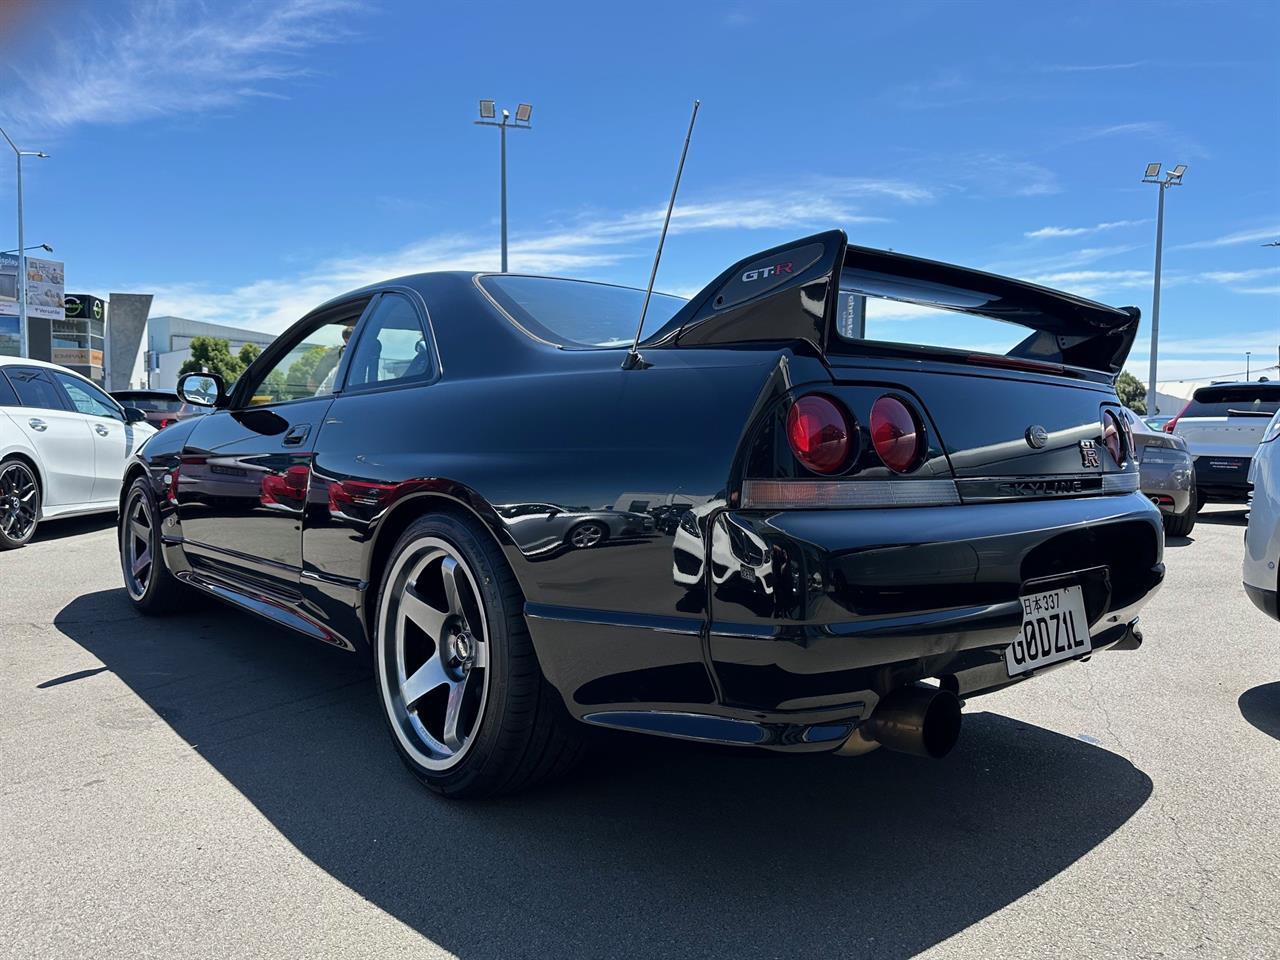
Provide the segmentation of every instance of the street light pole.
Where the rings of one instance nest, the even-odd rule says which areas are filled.
[[[19,300],[19,357],[29,356],[28,341],[27,292],[28,285],[24,229],[22,168],[22,157],[29,156],[47,159],[47,154],[37,151],[20,150],[6,132],[0,127],[0,133],[15,153],[17,169],[16,185],[17,189],[18,270]]]
[[[1146,401],[1147,415],[1158,414],[1157,369],[1163,234],[1165,188],[1179,185],[1187,168],[1185,164],[1179,164],[1160,179],[1160,163],[1151,163],[1146,166],[1143,182],[1157,184],[1159,189],[1154,273],[1154,281],[1148,387]]]
[[[518,105],[514,121],[510,121],[510,112],[504,108],[501,112],[501,121],[496,120],[496,103],[492,100],[480,100],[480,119],[474,122],[478,125],[494,126],[500,130],[500,222],[501,272],[505,273],[508,269],[507,189],[506,134],[509,129],[531,129],[530,121],[532,105],[524,103]]]
[[[1246,351],[1246,383],[1250,377],[1250,365],[1251,351]]]
[[[1157,364],[1161,283],[1162,251],[1165,185],[1162,181],[1159,186],[1158,212],[1154,274],[1154,284],[1149,365],[1149,382],[1147,401],[1148,415],[1158,415]]]
[[[502,122],[500,126],[500,165],[501,169],[500,212],[501,253],[500,272],[504,273],[508,272],[508,239],[507,216],[506,138],[508,111],[504,109],[502,113]]]

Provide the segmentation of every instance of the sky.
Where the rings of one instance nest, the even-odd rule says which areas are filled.
[[[1119,305],[1141,306],[1144,325],[1127,366],[1146,380],[1158,188],[1140,182],[1147,162],[1189,165],[1183,186],[1167,191],[1159,379],[1224,377],[1275,364],[1280,343],[1280,246],[1280,182],[1280,3],[817,2],[467,4],[389,0],[7,0],[0,4],[0,125],[25,149],[45,150],[51,159],[24,161],[27,244],[50,242],[65,263],[68,293],[154,292],[153,312],[278,331],[330,296],[382,278],[433,269],[498,268],[498,133],[475,124],[478,97],[534,104],[532,129],[508,134],[510,269],[645,285],[693,98],[703,101],[657,286],[689,296],[742,256],[811,233],[840,226],[853,242],[993,270]],[[14,167],[0,152],[0,249],[16,247]]]

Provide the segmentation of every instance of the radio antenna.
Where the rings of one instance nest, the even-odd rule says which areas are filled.
[[[653,263],[650,277],[633,345],[623,362],[623,369],[633,369],[642,363],[638,348],[659,265],[683,170],[700,102],[695,99],[687,133],[682,149],[673,187]]]

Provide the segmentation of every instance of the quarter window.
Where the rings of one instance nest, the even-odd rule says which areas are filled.
[[[408,298],[397,294],[383,294],[371,312],[362,331],[349,367],[346,382],[347,388],[385,384],[424,378],[432,372],[433,366],[428,342],[417,312]]]
[[[62,410],[66,407],[60,398],[60,391],[42,370],[30,368],[9,368],[7,372],[12,385],[24,407],[57,410]]]

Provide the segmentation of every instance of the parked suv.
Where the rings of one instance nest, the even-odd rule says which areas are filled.
[[[1185,407],[1164,429],[1185,439],[1195,464],[1195,477],[1199,505],[1209,502],[1247,503],[1251,486],[1248,479],[1249,466],[1270,420],[1280,408],[1280,383],[1268,382],[1246,383],[1218,383],[1197,389]]]

